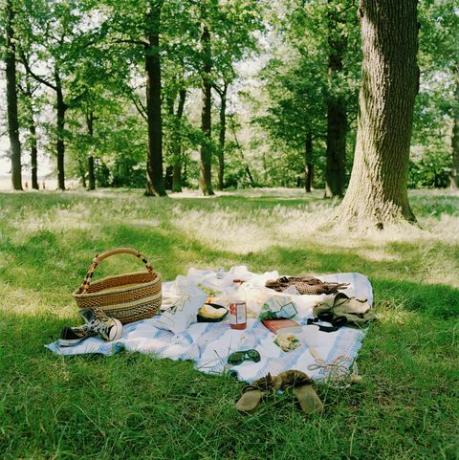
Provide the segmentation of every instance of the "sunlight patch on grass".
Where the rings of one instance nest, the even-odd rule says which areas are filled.
[[[52,314],[57,317],[61,318],[74,315],[76,308],[70,295],[64,297],[55,298],[55,295],[49,295],[43,298],[43,292],[30,288],[19,288],[15,286],[3,284],[0,288],[0,296],[2,300],[0,304],[0,308],[9,314],[28,315],[33,316],[41,314]]]
[[[268,226],[260,226],[256,219],[252,216],[246,218],[221,208],[212,211],[186,210],[182,207],[174,207],[172,211],[171,222],[175,227],[190,236],[208,245],[213,248],[241,254],[246,254],[250,252],[260,251],[268,248],[276,242],[273,237],[273,230]]]

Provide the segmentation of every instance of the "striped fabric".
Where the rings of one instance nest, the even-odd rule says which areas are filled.
[[[227,321],[220,323],[193,323],[185,330],[177,334],[156,327],[154,318],[148,319],[125,325],[122,338],[114,343],[105,342],[97,338],[89,338],[74,347],[60,348],[57,342],[47,345],[50,350],[61,355],[72,355],[90,353],[110,355],[122,350],[153,354],[157,357],[178,360],[192,360],[199,371],[212,374],[222,374],[225,370],[228,355],[235,351],[256,348],[262,357],[259,363],[247,362],[233,368],[241,381],[251,382],[270,373],[275,374],[287,370],[296,369],[306,373],[316,380],[324,379],[324,369],[319,367],[312,370],[307,366],[315,364],[317,356],[326,362],[330,363],[341,357],[345,358],[345,365],[351,366],[356,357],[366,332],[365,330],[344,327],[335,332],[319,332],[317,326],[306,324],[308,318],[312,317],[312,306],[327,296],[297,295],[291,296],[299,311],[298,322],[304,326],[300,335],[301,346],[294,351],[284,352],[274,343],[275,335],[267,329],[256,319],[256,307],[254,299],[260,298],[260,293],[266,295],[265,283],[267,279],[274,279],[280,275],[276,272],[261,274],[255,274],[248,271],[246,267],[233,267],[229,272],[190,269],[187,278],[197,286],[225,292],[231,290],[232,294],[246,299],[252,313],[249,317],[247,329],[240,331],[231,329]],[[372,288],[368,278],[355,272],[329,275],[317,275],[320,280],[343,283],[350,283],[350,287],[344,291],[349,295],[367,299],[371,306],[373,299]],[[163,283],[163,296],[167,299],[168,292],[172,287],[172,282]],[[246,281],[239,287],[235,287],[234,279],[242,279]]]

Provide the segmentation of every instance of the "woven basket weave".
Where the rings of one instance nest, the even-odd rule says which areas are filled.
[[[134,249],[126,248],[119,248],[102,253],[94,258],[81,285],[73,294],[77,304],[81,308],[99,309],[109,316],[120,320],[124,324],[152,317],[159,311],[162,302],[161,285],[161,279],[144,256]],[[94,272],[101,261],[115,254],[131,254],[142,260],[148,271],[124,274],[105,278],[98,281],[92,282]]]

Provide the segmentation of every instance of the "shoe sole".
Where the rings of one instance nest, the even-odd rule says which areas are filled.
[[[86,338],[83,338],[79,339],[58,339],[59,346],[62,347],[68,347],[76,345],[83,341]]]
[[[115,325],[111,328],[110,333],[110,337],[109,335],[108,341],[114,341],[120,339],[123,333],[123,328],[122,324],[118,319],[114,318],[112,318],[115,323]]]

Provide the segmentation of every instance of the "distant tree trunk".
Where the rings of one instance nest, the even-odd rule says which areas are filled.
[[[218,91],[220,96],[220,101],[221,101],[219,114],[220,118],[219,144],[218,155],[219,170],[218,171],[218,188],[220,191],[224,189],[224,180],[225,158],[225,149],[226,127],[226,116],[227,94],[228,86],[227,82],[224,82],[223,88]]]
[[[456,107],[454,113],[452,136],[451,142],[452,144],[452,159],[451,182],[451,187],[455,189],[459,189],[459,80],[456,84],[455,94],[456,102]],[[455,78],[459,79],[459,75]]]
[[[175,192],[182,192],[182,137],[181,126],[184,109],[186,98],[186,90],[182,88],[179,92],[179,100],[176,114],[174,120],[176,124],[175,128],[174,139],[174,153],[173,151],[174,159],[173,168],[172,191]]]
[[[255,188],[256,184],[252,174],[248,163],[245,158],[244,152],[238,140],[234,124],[233,122],[230,126],[231,129],[233,134],[236,147],[240,154],[241,160],[244,167],[245,172],[251,186]]]
[[[9,142],[10,140],[12,175],[12,185],[14,190],[22,190],[22,177],[21,154],[21,148],[19,136],[18,106],[17,101],[16,66],[16,50],[14,32],[13,26],[15,17],[15,13],[13,7],[12,0],[7,0],[6,5],[6,42],[5,59],[7,111]]]
[[[79,162],[79,171],[81,183],[84,189],[85,187],[85,190],[87,186],[86,175],[86,169],[84,164],[80,159]]]
[[[212,147],[211,134],[211,93],[212,83],[211,78],[212,64],[210,31],[204,24],[201,39],[203,54],[202,81],[202,101],[201,128],[204,138],[201,144],[200,157],[201,157],[200,178],[200,187],[203,194],[207,196],[214,195],[212,187],[211,178]]]
[[[360,0],[360,8],[363,49],[362,83],[359,100],[360,105],[355,158],[349,187],[338,213],[340,221],[352,221],[361,225],[367,222],[382,230],[385,223],[394,223],[403,220],[416,220],[409,206],[407,191],[407,175],[414,103],[419,83],[419,70],[416,63],[416,56],[418,45],[417,0],[394,1],[390,0]]]
[[[25,80],[26,84],[25,94],[27,103],[28,116],[28,120],[30,140],[31,168],[31,185],[32,189],[39,190],[38,175],[38,150],[37,141],[36,126],[34,116],[33,97],[33,93],[30,82],[29,75],[27,72]]]
[[[65,114],[68,107],[64,101],[61,80],[57,68],[55,72],[56,92],[56,104],[57,116],[56,120],[57,128],[56,137],[57,135],[56,145],[57,161],[58,183],[58,188],[63,191],[65,190],[65,171],[64,167],[65,147],[64,133],[65,123]]]
[[[344,13],[336,8],[337,4],[336,0],[328,0],[329,7],[328,12],[328,35],[329,53],[328,66],[329,94],[327,98],[327,129],[325,187],[325,197],[330,198],[336,196],[342,196],[344,192],[345,180],[345,168],[347,123],[346,102],[344,97],[336,94],[336,81],[343,70],[343,58],[347,45],[346,38],[339,28],[340,16]]]
[[[159,46],[160,25],[161,21],[160,19],[162,0],[149,0],[149,9],[146,16],[148,45],[145,46],[145,66],[147,78],[146,94],[147,106],[148,142],[147,169],[147,195],[166,196],[164,185],[163,172],[162,137],[161,94],[161,70]]]
[[[312,191],[313,171],[313,141],[312,134],[309,130],[306,135],[305,144],[305,190],[308,194]]]
[[[96,186],[95,173],[95,164],[94,157],[92,151],[93,146],[91,145],[90,149],[90,153],[88,156],[88,190],[90,191],[95,190]],[[92,145],[94,134],[94,112],[89,109],[86,115],[86,119],[88,135],[90,139]]]

